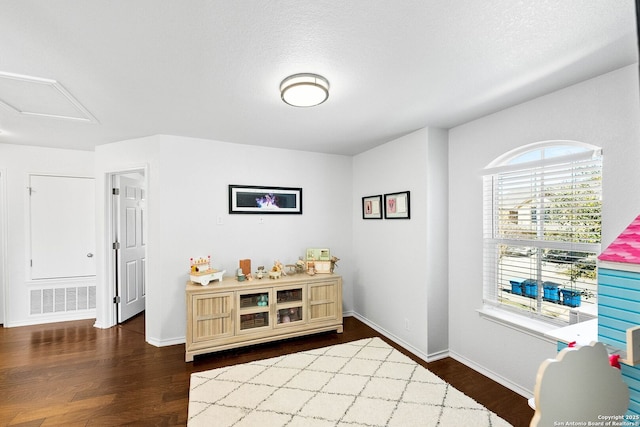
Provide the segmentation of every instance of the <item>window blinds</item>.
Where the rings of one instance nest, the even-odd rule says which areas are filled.
[[[584,268],[584,258],[600,251],[601,214],[602,157],[600,151],[587,151],[566,156],[516,164],[507,164],[487,170],[483,180],[484,240],[484,294],[486,302],[498,303],[500,291],[508,288],[510,277],[536,278],[539,283],[552,277],[551,272],[559,270],[551,262],[567,264],[567,274],[575,285],[584,273],[576,269]],[[540,311],[540,297],[531,302],[533,311]],[[507,254],[514,257],[512,263],[506,258]],[[525,258],[515,258],[519,255]]]

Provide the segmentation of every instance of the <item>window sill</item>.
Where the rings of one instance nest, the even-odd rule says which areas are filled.
[[[548,323],[517,314],[491,307],[486,306],[477,310],[481,317],[485,319],[510,328],[551,343],[556,343],[556,341],[550,338],[547,334],[552,331],[556,330],[561,326]]]

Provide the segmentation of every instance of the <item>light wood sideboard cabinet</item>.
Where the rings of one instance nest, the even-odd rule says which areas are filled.
[[[195,355],[320,332],[335,330],[339,333],[343,333],[342,292],[342,277],[334,274],[318,274],[314,276],[303,274],[297,274],[276,279],[255,279],[251,281],[238,282],[234,277],[225,277],[222,281],[211,282],[207,287],[189,281],[186,286],[187,320],[186,351],[185,358],[187,362],[193,361]]]

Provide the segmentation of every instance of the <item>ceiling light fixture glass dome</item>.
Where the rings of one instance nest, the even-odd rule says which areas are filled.
[[[321,104],[327,100],[329,95],[329,82],[323,77],[319,75],[310,73],[299,73],[286,78],[280,83],[281,99],[288,104],[297,107],[309,107]]]

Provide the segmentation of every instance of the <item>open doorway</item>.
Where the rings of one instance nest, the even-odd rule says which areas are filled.
[[[116,323],[120,324],[139,314],[145,310],[146,284],[146,207],[147,203],[144,170],[137,170],[111,174],[111,187],[112,207],[111,224],[113,232],[112,248],[113,252],[113,272],[115,291]]]

